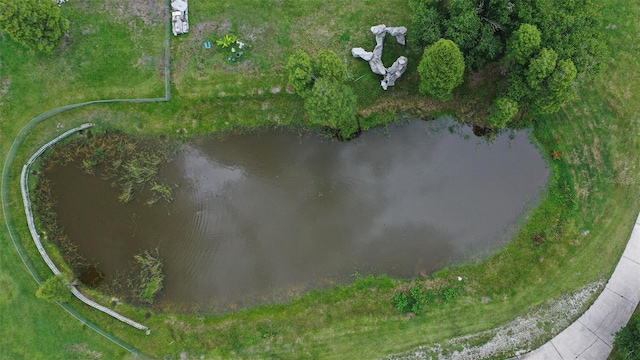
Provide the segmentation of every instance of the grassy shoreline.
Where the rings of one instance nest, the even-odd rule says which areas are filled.
[[[636,179],[640,172],[637,159],[640,105],[633,101],[639,92],[637,49],[635,37],[640,6],[612,0],[601,5],[606,21],[617,25],[615,29],[604,30],[612,52],[605,75],[590,87],[581,89],[580,99],[555,115],[540,119],[534,133],[555,174],[548,193],[515,240],[502,251],[481,264],[471,264],[438,274],[435,281],[462,275],[466,280],[467,292],[455,301],[429,310],[425,314],[410,319],[395,312],[388,303],[394,289],[385,282],[364,279],[352,286],[311,293],[285,305],[273,305],[220,316],[204,315],[156,314],[145,320],[143,310],[123,309],[155,330],[147,337],[110,319],[75,306],[89,318],[154,357],[186,351],[190,356],[255,358],[260,357],[309,358],[377,357],[501,325],[543,302],[610,275],[626,243],[639,207]],[[207,12],[227,13],[237,23],[227,1],[214,10],[193,0],[190,5],[203,9],[192,21],[211,25],[211,34],[197,33],[175,40],[172,48],[174,97],[170,103],[94,105],[65,112],[36,127],[21,150],[16,166],[43,140],[80,122],[93,121],[107,123],[133,134],[158,133],[186,136],[215,132],[279,126],[302,126],[301,100],[283,90],[272,94],[273,87],[284,89],[286,81],[281,74],[259,76],[268,62],[256,55],[255,66],[222,78],[198,61],[185,63],[185,53],[202,56],[200,40],[220,30],[224,22],[204,17]],[[104,20],[98,9],[83,25],[78,15],[85,11],[80,4],[64,10],[77,17],[75,38],[87,44],[73,44],[56,59],[32,57],[8,39],[1,39],[0,78],[11,77],[9,90],[0,101],[0,153],[4,159],[19,128],[44,109],[99,97],[148,97],[161,94],[165,87],[155,65],[162,53],[163,22],[151,21],[147,31],[141,22],[138,42],[127,35],[137,52],[122,57],[120,66],[134,69],[122,74],[119,68],[103,68],[100,61],[119,48],[94,50],[94,43],[122,43],[116,25],[128,19]],[[67,358],[83,344],[107,358],[125,357],[126,352],[70,319],[56,307],[34,298],[36,287],[13,250],[6,229],[0,235],[0,272],[10,276],[16,296],[7,303],[0,303],[0,348],[12,351],[2,357]],[[469,121],[482,116],[482,98],[473,103],[468,86],[453,101],[443,104],[412,96],[418,81],[410,76],[385,96],[382,106],[373,103],[383,90],[367,91],[378,86],[375,76],[367,76],[357,84],[359,93],[371,93],[361,98],[361,114],[404,111],[432,115],[449,112]],[[298,20],[266,27],[262,36],[272,35],[285,49],[310,38],[306,31],[287,36],[302,20],[319,23],[352,12],[356,23],[403,21],[402,11],[388,15],[394,20],[385,20],[369,14],[372,9],[355,5],[336,10],[337,1],[322,9],[319,1],[309,1],[307,11],[318,11],[317,19],[300,11],[285,18]],[[332,44],[341,51],[352,46],[367,46],[368,33],[353,26],[349,41],[339,40],[346,30],[327,30],[305,46]],[[63,64],[86,61],[97,69],[61,80],[59,76],[72,72]],[[245,21],[257,24],[268,24],[268,11],[261,14]],[[19,200],[9,205],[17,218],[22,213]],[[348,62],[355,74],[367,64]],[[246,74],[260,78],[256,84],[241,80]],[[277,62],[286,58],[287,53],[269,55]],[[12,199],[19,199],[19,191],[12,187]],[[492,300],[485,305],[480,300],[484,295]],[[347,25],[336,24],[335,29],[343,29]],[[26,226],[18,231],[27,235]]]

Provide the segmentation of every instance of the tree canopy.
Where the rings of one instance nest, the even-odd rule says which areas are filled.
[[[466,66],[474,71],[491,62],[500,62],[504,79],[497,96],[510,99],[531,114],[549,113],[556,111],[575,96],[577,85],[602,69],[605,46],[598,31],[600,15],[592,0],[557,1],[553,0],[520,0],[516,2],[496,0],[409,0],[413,12],[409,40],[413,48],[420,49],[430,46],[441,38],[453,41],[463,53]]]
[[[332,79],[320,78],[315,83],[311,95],[305,100],[305,109],[308,113],[310,122],[314,124],[337,130],[340,138],[347,139],[352,137],[358,130],[358,123],[355,116],[357,103],[356,96],[351,88],[345,84],[336,81]]]
[[[541,40],[541,35],[539,29],[534,25],[524,23],[520,26],[518,30],[514,31],[508,42],[507,49],[508,61],[514,61],[522,65],[526,63],[534,52],[535,52],[540,48]]]
[[[308,53],[300,50],[289,57],[287,68],[289,75],[289,84],[305,101],[305,109],[309,117],[309,121],[313,124],[331,129],[340,139],[348,139],[354,136],[359,130],[359,126],[356,116],[356,108],[357,98],[354,92],[346,83],[346,66],[335,52],[328,50],[321,50],[315,58],[311,58]]]
[[[60,44],[62,38],[69,27],[69,21],[62,16],[59,7],[54,1],[48,0],[0,0],[0,29],[8,34],[16,41],[35,51],[47,53],[52,53],[56,47]]]
[[[478,69],[502,55],[504,45],[499,31],[504,26],[500,23],[506,23],[508,18],[508,10],[503,6],[497,6],[498,0],[485,0],[479,5],[476,1],[468,0],[410,0],[410,6],[413,11],[409,37],[410,44],[418,50],[430,45],[442,38],[451,40],[456,43],[465,56],[465,64],[472,69]]]
[[[311,57],[305,51],[300,50],[289,57],[287,68],[289,75],[289,83],[297,94],[303,97],[310,91],[313,84],[312,80],[313,78],[313,70]]]
[[[507,123],[512,120],[518,111],[518,103],[511,99],[503,97],[499,97],[501,98],[497,98],[490,110],[489,115],[488,122],[492,127],[500,129],[506,127]]]
[[[441,39],[425,50],[422,59],[418,66],[418,72],[420,76],[419,92],[427,94],[442,100],[447,100],[451,98],[455,88],[462,83],[465,68],[463,56],[457,45],[453,41],[445,39]]]

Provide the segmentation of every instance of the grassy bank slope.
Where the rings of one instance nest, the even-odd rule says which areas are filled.
[[[361,280],[356,286],[313,293],[287,304],[249,310],[223,316],[160,314],[144,319],[143,312],[130,312],[154,330],[148,337],[101,315],[83,310],[92,319],[154,357],[177,356],[183,351],[194,357],[369,358],[406,350],[416,346],[499,326],[546,300],[610,275],[626,242],[638,210],[638,122],[640,114],[638,73],[640,66],[637,60],[640,4],[609,0],[600,3],[606,22],[601,25],[612,50],[607,73],[591,87],[582,89],[579,100],[556,115],[541,119],[534,133],[554,169],[555,179],[548,197],[530,217],[530,222],[508,248],[481,265],[470,265],[440,275],[441,282],[462,274],[468,290],[455,301],[431,308],[423,315],[411,318],[395,313],[388,304],[396,283]],[[414,96],[417,79],[411,75],[383,96],[385,104],[376,107],[372,101],[383,94],[365,62],[353,60],[346,51],[352,46],[373,47],[367,26],[382,22],[393,25],[407,24],[406,2],[351,1],[305,1],[300,4],[286,1],[209,2],[192,0],[193,34],[174,40],[174,100],[164,104],[94,106],[65,113],[38,127],[28,139],[22,157],[45,138],[75,124],[89,120],[112,124],[132,133],[193,134],[247,127],[299,124],[303,117],[299,100],[285,91],[284,61],[292,49],[303,48],[313,52],[317,46],[326,46],[344,55],[355,78],[365,75],[355,84],[362,110],[452,111],[471,119],[483,107],[470,90],[448,105],[419,99]],[[51,59],[30,56],[8,39],[2,39],[1,84],[10,79],[0,107],[0,158],[5,159],[12,139],[31,117],[56,106],[97,97],[162,96],[163,84],[156,64],[161,61],[162,25],[113,10],[108,17],[104,8],[93,8],[94,17],[81,15],[86,9],[72,2],[64,9],[74,21],[74,42]],[[0,231],[0,273],[11,279],[14,294],[8,302],[0,303],[0,357],[68,358],[77,347],[102,352],[107,359],[125,355],[119,348],[79,325],[61,310],[34,298],[35,286],[13,250],[5,230]],[[253,52],[240,67],[220,62],[202,46],[203,40],[214,40],[230,30],[254,43]],[[134,23],[141,33],[122,34],[121,25]],[[374,12],[381,8],[397,9],[381,17]],[[20,214],[18,200],[11,206]],[[483,305],[481,297],[492,299]],[[84,37],[96,36],[83,44]]]

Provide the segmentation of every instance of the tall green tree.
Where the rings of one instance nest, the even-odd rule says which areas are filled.
[[[467,67],[474,69],[479,69],[489,62],[496,60],[503,53],[504,47],[501,37],[509,20],[509,12],[504,1],[494,0],[485,0],[479,3],[474,0],[410,0],[409,4],[412,11],[412,25],[409,29],[409,41],[411,46],[419,51],[442,38],[449,39],[456,43],[464,55]]]
[[[289,83],[293,88],[296,93],[303,97],[306,97],[310,91],[313,85],[313,70],[311,57],[304,50],[298,50],[297,52],[290,56],[287,64],[287,68],[289,75]]]
[[[603,70],[603,56],[606,49],[601,37],[601,12],[593,0],[570,0],[566,1],[548,0],[523,0],[513,2],[513,15],[517,22],[535,25],[541,32],[541,46],[555,50],[559,59],[571,59],[578,72],[578,77],[589,76]]]
[[[555,70],[558,57],[555,51],[551,49],[543,48],[534,58],[530,59],[529,64],[525,73],[526,79],[529,86],[533,89],[541,89],[543,83],[552,73]]]
[[[311,123],[331,130],[341,139],[351,139],[359,130],[359,125],[356,116],[356,108],[357,98],[354,92],[346,83],[346,65],[335,52],[328,50],[321,50],[315,58],[311,58],[305,51],[299,51],[290,56],[287,68],[289,72],[289,83],[294,89],[305,101],[305,107]]]
[[[512,33],[507,46],[507,61],[511,61],[521,65],[523,65],[528,62],[532,55],[539,50],[541,42],[541,34],[537,26],[524,23],[518,29]]]
[[[47,53],[52,53],[57,46],[61,43],[61,39],[69,28],[69,21],[63,17],[57,4],[51,0],[0,0],[0,29],[8,34],[16,41],[35,51]]]
[[[451,98],[455,88],[463,82],[463,76],[465,68],[464,58],[458,47],[453,41],[445,39],[441,39],[434,44],[426,49],[418,66],[418,71],[420,78],[420,82],[419,89],[420,93],[429,95],[442,100],[447,100]]]
[[[305,101],[305,109],[307,112],[311,123],[331,129],[337,132],[338,137],[345,139],[349,139],[358,132],[359,126],[356,117],[356,108],[357,100],[356,96],[351,88],[345,84],[331,79],[321,78],[316,81],[310,94]]]
[[[577,73],[577,68],[570,59],[559,60],[553,72],[547,79],[544,86],[534,99],[534,111],[541,114],[550,114],[557,111],[565,104],[573,100],[577,95],[576,85]]]
[[[318,78],[322,78],[340,82],[346,81],[346,66],[336,53],[330,50],[323,49],[319,51],[318,55],[314,60],[314,73]]]

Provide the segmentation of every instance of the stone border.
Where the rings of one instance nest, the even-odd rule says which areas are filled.
[[[93,123],[87,123],[75,128],[67,131],[41,147],[37,152],[32,155],[22,169],[20,180],[22,197],[27,221],[30,232],[34,242],[40,254],[55,276],[63,274],[56,266],[48,255],[41,242],[41,238],[36,228],[31,208],[31,203],[29,195],[29,187],[28,183],[29,171],[30,166],[48,149],[67,137],[85,129],[95,126]],[[89,299],[80,292],[75,285],[69,285],[71,291],[78,299],[91,307],[109,315],[137,329],[146,331],[147,336],[151,333],[149,328]]]
[[[517,358],[532,360],[538,359],[553,360],[578,359],[579,360],[606,359],[611,352],[615,338],[615,333],[624,327],[631,317],[640,301],[640,214],[635,223],[631,236],[616,268],[603,291],[590,308],[575,322],[540,348]]]

